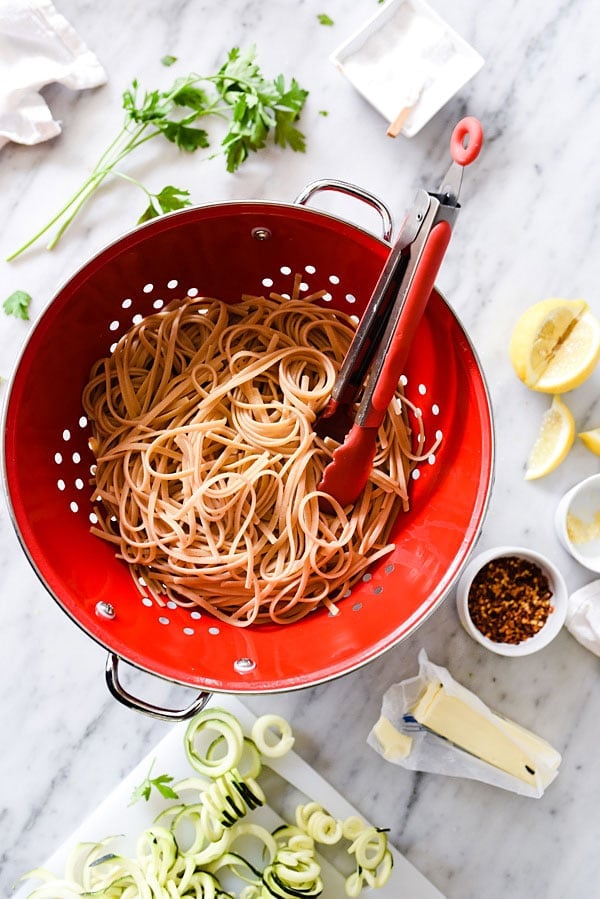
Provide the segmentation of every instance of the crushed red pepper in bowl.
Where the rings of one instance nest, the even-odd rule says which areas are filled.
[[[492,641],[517,644],[537,633],[544,625],[553,609],[551,589],[548,578],[539,565],[528,559],[513,555],[490,560],[480,570],[473,579],[468,595],[468,609],[472,622],[481,633]]]
[[[532,550],[511,546],[503,546],[485,551],[470,561],[459,580],[456,598],[458,614],[464,628],[473,639],[497,654],[508,656],[526,655],[545,647],[558,633],[565,622],[568,600],[568,591],[561,573],[549,559]]]

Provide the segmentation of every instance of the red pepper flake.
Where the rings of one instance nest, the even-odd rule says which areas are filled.
[[[542,628],[553,609],[551,601],[552,593],[547,576],[536,563],[518,556],[507,556],[492,560],[482,567],[473,580],[468,594],[468,609],[474,625],[483,635],[494,642],[517,644],[533,636]]]

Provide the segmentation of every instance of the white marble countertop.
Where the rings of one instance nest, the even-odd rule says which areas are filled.
[[[580,444],[556,472],[537,482],[524,482],[524,464],[549,397],[527,391],[512,373],[506,349],[513,324],[524,307],[547,296],[582,297],[600,314],[598,253],[600,105],[595,6],[582,0],[526,3],[435,0],[434,7],[487,61],[475,78],[413,139],[385,137],[386,122],[356,93],[328,61],[328,54],[379,8],[376,0],[277,0],[102,2],[58,0],[58,6],[105,65],[108,84],[80,95],[54,85],[44,93],[64,129],[59,139],[31,148],[8,145],[0,153],[0,249],[2,258],[49,216],[77,184],[120,119],[120,93],[136,75],[146,85],[172,80],[159,61],[166,52],[179,58],[177,72],[213,69],[231,46],[255,43],[266,73],[293,75],[311,92],[301,122],[308,141],[305,155],[273,150],[253,158],[235,176],[226,173],[221,159],[207,162],[156,146],[132,166],[141,178],[189,187],[195,203],[251,198],[290,202],[306,184],[320,178],[342,178],[383,197],[400,222],[417,186],[435,184],[447,165],[447,140],[453,124],[467,112],[481,118],[486,134],[485,151],[466,179],[456,240],[437,281],[470,335],[488,378],[495,416],[497,465],[492,497],[478,547],[517,543],[548,553],[560,567],[571,591],[593,579],[560,549],[551,520],[559,496],[579,478],[598,470],[598,460]],[[600,871],[596,826],[600,776],[597,760],[600,714],[597,659],[564,631],[540,654],[515,660],[490,655],[461,630],[451,593],[442,606],[409,638],[366,667],[331,683],[294,693],[248,698],[251,709],[282,711],[297,729],[297,750],[367,817],[388,823],[391,841],[449,899],[552,899],[598,895]],[[106,653],[69,620],[42,587],[21,551],[4,501],[0,509],[2,648],[0,839],[0,895],[9,896],[20,873],[41,862],[167,731],[169,725],[125,709],[109,696],[102,677]],[[385,764],[365,743],[387,686],[416,672],[420,647],[496,709],[547,738],[564,756],[559,776],[540,800],[526,799],[480,783],[411,772]],[[1,299],[19,287],[32,295],[31,319],[36,320],[62,281],[99,248],[133,226],[141,200],[133,187],[120,183],[105,187],[53,254],[36,248],[12,264],[0,263]],[[580,429],[600,425],[600,369],[568,399]],[[32,324],[0,315],[0,372],[6,379]],[[184,704],[188,691],[133,672],[130,684],[166,704]],[[319,25],[317,14],[328,13],[334,25]]]

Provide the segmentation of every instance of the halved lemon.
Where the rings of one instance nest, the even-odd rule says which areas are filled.
[[[581,432],[578,435],[588,449],[595,454],[600,456],[600,427]]]
[[[592,373],[600,358],[600,323],[584,300],[567,300],[559,298],[551,298],[535,304],[527,309],[518,321],[512,334],[509,349],[510,358],[517,375],[529,388],[542,392],[557,394],[571,390],[583,383]]]
[[[525,478],[529,481],[544,476],[555,470],[567,455],[573,444],[575,436],[575,424],[574,419],[569,409],[559,396],[555,394],[549,409],[544,413],[538,435],[532,448],[527,462]]]

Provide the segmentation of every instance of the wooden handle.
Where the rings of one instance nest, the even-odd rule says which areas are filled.
[[[391,137],[397,137],[413,109],[413,104],[402,108],[391,124],[388,127],[386,134]]]

